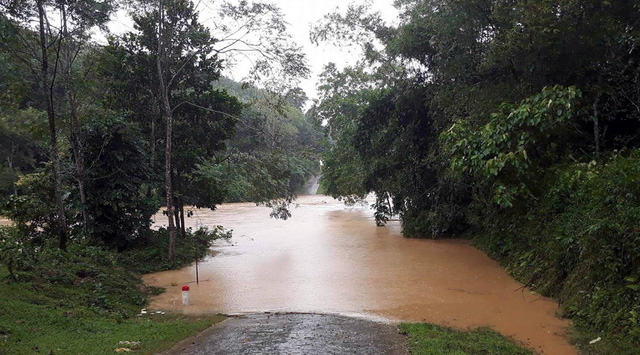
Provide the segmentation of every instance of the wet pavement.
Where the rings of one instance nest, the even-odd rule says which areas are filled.
[[[189,355],[236,354],[376,354],[406,355],[405,340],[395,325],[358,318],[335,315],[317,314],[252,314],[230,318],[210,328],[199,335],[185,340],[162,354],[166,355],[185,354]]]

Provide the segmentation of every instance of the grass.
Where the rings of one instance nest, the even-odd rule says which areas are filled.
[[[0,288],[0,354],[112,354],[118,348],[135,348],[137,353],[149,354],[168,348],[178,341],[202,330],[225,318],[221,316],[189,316],[174,314],[158,314],[127,317],[123,317],[114,312],[102,312],[80,300],[86,299],[86,291],[81,287],[69,287],[65,285],[55,285],[42,289],[38,283],[31,282],[8,282],[6,268],[0,268]],[[120,341],[139,342],[139,345],[121,345]]]
[[[116,251],[80,243],[71,243],[67,251],[61,251],[55,247],[31,248],[29,243],[24,241],[16,228],[0,228],[0,265],[0,355],[11,354],[111,354],[119,348],[135,349],[136,353],[153,353],[170,347],[178,341],[203,330],[225,317],[212,315],[192,316],[177,314],[140,314],[141,309],[146,307],[149,297],[164,290],[156,288],[148,288],[141,281],[140,274],[144,272],[178,268],[191,262],[195,256],[204,257],[213,239],[227,236],[221,230],[207,231],[197,231],[177,243],[175,260],[169,263],[166,259],[166,230],[154,231],[144,243],[120,253]]]
[[[520,354],[525,355],[535,354],[532,351],[521,347],[512,340],[504,337],[498,333],[488,328],[480,328],[470,331],[458,331],[450,328],[424,323],[403,323],[399,325],[401,331],[407,335],[410,353],[414,355],[463,355],[467,354],[516,355]]]

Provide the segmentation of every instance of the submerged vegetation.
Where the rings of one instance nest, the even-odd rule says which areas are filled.
[[[321,96],[311,111],[318,120],[325,122],[332,145],[324,154],[322,187],[332,196],[358,199],[373,191],[377,196],[375,216],[380,225],[399,214],[406,237],[438,238],[444,235],[467,236],[507,267],[516,278],[540,293],[556,298],[582,334],[596,335],[607,341],[591,346],[580,339],[578,346],[588,352],[630,353],[640,346],[639,306],[640,302],[640,199],[640,78],[640,7],[635,1],[469,1],[396,0],[401,17],[390,26],[365,3],[332,13],[313,29],[312,40],[340,45],[362,45],[360,62],[339,71],[335,65],[327,65],[319,86]]]

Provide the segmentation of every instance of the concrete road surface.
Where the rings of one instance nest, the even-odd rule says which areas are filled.
[[[163,354],[167,355],[182,354],[198,355],[223,354],[381,354],[406,355],[405,337],[399,334],[395,325],[376,322],[359,318],[334,315],[316,314],[252,314],[243,316],[231,317],[196,336],[185,340]]]

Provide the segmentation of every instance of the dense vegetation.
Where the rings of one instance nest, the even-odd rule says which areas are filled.
[[[306,118],[301,110],[307,96],[296,85],[308,73],[305,56],[291,39],[278,7],[258,2],[221,3],[214,9],[208,8],[224,26],[206,27],[199,18],[201,4],[186,0],[136,1],[13,0],[0,2],[0,216],[11,219],[13,226],[0,228],[0,353],[112,353],[120,340],[142,341],[141,350],[150,353],[211,324],[215,317],[187,318],[170,315],[135,318],[154,290],[147,289],[140,280],[141,273],[179,268],[205,256],[214,239],[231,237],[221,228],[189,230],[185,225],[191,206],[213,209],[224,201],[251,201],[273,207],[273,217],[289,218],[288,205],[307,180],[318,171],[323,136],[318,124]],[[222,77],[235,53],[248,58],[255,66],[242,85]],[[107,28],[119,8],[129,15],[133,24],[125,34],[112,35]],[[169,228],[157,230],[151,227],[151,218],[162,207]],[[107,39],[101,45],[95,40],[102,35]]]
[[[322,153],[323,190],[352,202],[372,192],[376,193],[375,216],[380,225],[399,214],[407,237],[436,238],[447,235],[468,235],[526,285],[558,299],[584,336],[601,335],[605,339],[585,352],[638,352],[640,330],[640,6],[635,0],[395,0],[401,15],[394,24],[387,24],[366,5],[351,5],[345,13],[330,13],[312,31],[312,41],[363,46],[359,63],[343,69],[327,64],[319,85],[320,97],[306,116],[301,111],[307,98],[296,82],[309,74],[304,56],[288,34],[278,8],[270,4],[249,2],[223,3],[213,11],[218,21],[213,29],[202,24],[196,3],[189,0],[132,1],[10,0],[0,4],[0,213],[13,221],[14,227],[0,229],[0,302],[9,302],[5,291],[36,290],[23,306],[35,313],[47,308],[54,323],[75,314],[104,317],[106,324],[127,320],[144,304],[147,290],[139,290],[138,273],[178,267],[203,254],[212,239],[228,235],[223,231],[187,230],[188,206],[213,208],[224,201],[252,201],[273,207],[272,216],[287,218],[294,194],[316,170]],[[128,11],[134,26],[121,36],[106,34],[107,44],[97,44],[91,38],[104,30],[120,5]],[[222,77],[234,52],[252,57],[254,66],[247,83],[237,83]],[[30,351],[20,343],[27,331],[15,312],[1,318],[0,335],[22,351]],[[164,205],[168,230],[152,231],[150,217]],[[325,125],[328,149],[321,142],[320,125]]]
[[[10,218],[34,247],[45,246],[55,238],[63,251],[70,243],[84,241],[121,251],[144,242],[149,238],[150,217],[162,206],[167,206],[170,239],[169,256],[173,253],[177,229],[184,235],[185,206],[212,208],[225,201],[252,201],[276,207],[279,217],[288,217],[287,203],[317,169],[322,137],[318,125],[310,122],[301,112],[306,95],[297,87],[273,87],[264,81],[262,90],[248,83],[240,84],[221,77],[226,52],[256,53],[259,62],[253,74],[282,72],[292,85],[307,73],[304,57],[289,39],[278,8],[262,4],[223,4],[218,15],[232,23],[242,23],[239,29],[226,28],[215,34],[199,22],[196,4],[183,0],[155,3],[129,2],[134,28],[119,36],[110,35],[106,46],[91,42],[91,30],[103,28],[120,4],[109,0],[82,5],[73,2],[13,1],[2,4],[0,56],[2,67],[0,74],[0,148],[3,158],[0,164],[0,213]],[[236,48],[232,45],[248,41],[233,39],[232,31],[258,31],[262,46]],[[161,41],[166,31],[172,35],[171,41]],[[274,50],[283,54],[282,58],[271,55]],[[60,20],[60,26],[48,23]]]
[[[150,353],[170,347],[175,342],[207,327],[224,318],[217,316],[189,317],[177,314],[142,312],[149,297],[164,290],[146,287],[140,278],[140,273],[180,267],[190,264],[194,258],[204,258],[214,239],[229,238],[228,234],[220,229],[208,231],[201,230],[185,238],[177,239],[175,257],[171,262],[167,259],[168,234],[166,230],[154,231],[144,245],[119,253],[100,247],[78,242],[70,243],[66,251],[55,248],[40,248],[36,250],[29,248],[28,238],[20,238],[20,232],[14,228],[0,228],[0,237],[3,241],[0,253],[3,263],[0,267],[0,354],[108,354],[119,348],[131,348]],[[12,249],[6,241],[14,242]],[[17,244],[18,239],[24,243]]]
[[[640,170],[640,7],[636,1],[552,0],[548,1],[396,0],[401,16],[395,24],[387,24],[366,5],[351,5],[345,13],[330,13],[315,27],[311,38],[318,42],[363,44],[361,61],[340,71],[334,64],[326,67],[319,87],[321,96],[311,111],[319,121],[326,122],[332,146],[325,152],[322,185],[328,193],[353,200],[375,191],[377,222],[383,225],[394,213],[401,216],[405,236],[435,238],[445,235],[467,235],[504,264],[521,282],[560,301],[566,313],[585,334],[600,334],[607,342],[588,348],[621,353],[636,351],[640,343],[640,228]]]

